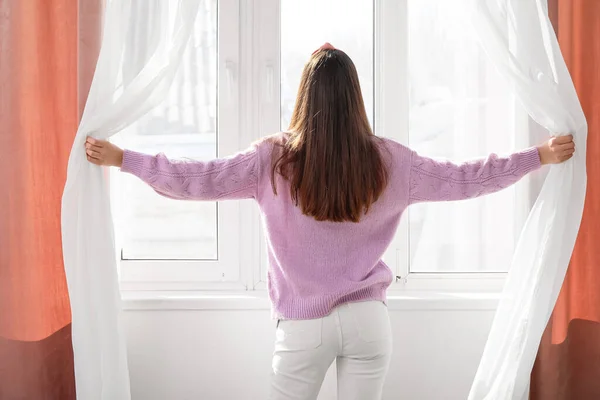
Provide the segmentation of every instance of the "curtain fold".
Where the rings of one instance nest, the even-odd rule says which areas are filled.
[[[91,81],[88,67],[94,67],[96,60],[93,47],[82,53],[81,38],[99,37],[92,22],[99,14],[97,7],[101,0],[55,1],[36,0],[22,1],[0,0],[0,179],[2,186],[0,193],[0,399],[57,399],[66,400],[75,398],[69,300],[62,259],[60,228],[60,203],[69,151],[78,123],[78,90],[83,98]],[[78,24],[84,18],[88,24]]]
[[[107,185],[102,169],[87,162],[84,150],[86,136],[106,139],[131,124],[162,101],[166,95],[175,75],[194,24],[200,0],[178,0],[175,14],[170,1],[125,0],[108,0],[106,4],[105,25],[100,53],[89,94],[68,162],[67,177],[62,199],[62,237],[64,264],[70,297],[76,386],[78,399],[130,400],[130,388],[126,348],[121,319],[121,311],[114,243],[114,234]],[[136,53],[125,52],[141,32],[154,32],[146,41],[136,40]]]
[[[548,14],[547,3],[542,0],[471,0],[471,21],[484,49],[514,89],[526,110],[535,121],[555,134],[573,133],[578,151],[568,163],[551,166],[544,184],[520,236],[505,286],[468,400],[498,400],[526,398],[530,375],[541,338],[562,284],[580,225],[586,188],[586,152],[587,124],[572,81],[561,54]]]
[[[600,189],[596,183],[588,187],[580,231],[575,246],[572,259],[551,318],[544,333],[531,378],[530,400],[591,400],[600,398],[600,252],[597,244],[600,233]],[[600,181],[600,141],[598,135],[600,128],[600,76],[597,72],[600,68],[600,2],[593,0],[550,0],[549,7],[555,11],[551,15],[565,59],[571,73],[589,123],[589,136],[587,150],[587,167],[589,182]]]

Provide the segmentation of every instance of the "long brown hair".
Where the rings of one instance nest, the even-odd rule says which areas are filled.
[[[342,222],[347,221],[358,222],[380,196],[386,187],[388,175],[377,141],[369,125],[356,69],[351,59],[342,51],[335,49],[321,49],[313,54],[304,68],[288,133],[289,137],[276,154],[272,167],[271,178],[274,193],[277,194],[275,179],[278,173],[290,183],[292,199],[299,205],[303,213],[320,221]]]

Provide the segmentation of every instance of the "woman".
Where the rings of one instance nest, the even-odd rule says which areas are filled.
[[[152,156],[120,149],[108,142],[88,138],[86,145],[87,159],[94,164],[117,167],[140,178],[160,194],[175,199],[200,200],[255,199],[264,218],[269,257],[268,285],[274,318],[278,319],[271,386],[271,399],[316,399],[326,372],[335,359],[337,363],[338,399],[380,399],[392,351],[392,337],[386,305],[386,290],[393,279],[393,273],[381,260],[407,207],[416,202],[462,200],[484,195],[506,188],[543,164],[560,163],[572,157],[575,148],[571,136],[554,138],[542,145],[503,158],[493,155],[486,159],[458,165],[426,158],[393,141],[374,136],[369,125],[355,67],[346,54],[326,43],[313,54],[304,69],[289,131],[265,139],[244,152],[229,158],[205,162],[172,162],[162,155]]]

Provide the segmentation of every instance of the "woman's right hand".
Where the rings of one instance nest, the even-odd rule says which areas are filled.
[[[539,152],[540,158],[542,165],[551,164],[559,164],[571,158],[575,151],[575,145],[572,134],[563,136],[553,137],[545,143],[537,147]]]
[[[100,166],[111,166],[120,167],[122,166],[124,151],[117,146],[105,140],[95,139],[91,137],[87,137],[85,145],[87,161]]]

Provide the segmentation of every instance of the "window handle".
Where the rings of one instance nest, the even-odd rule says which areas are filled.
[[[234,99],[234,95],[235,73],[235,63],[231,61],[226,61],[225,64],[226,94],[226,98],[228,103],[232,103]]]
[[[272,103],[273,101],[274,95],[273,90],[274,92],[274,69],[272,64],[267,64],[266,69],[265,82],[266,98],[266,102],[268,103]]]

